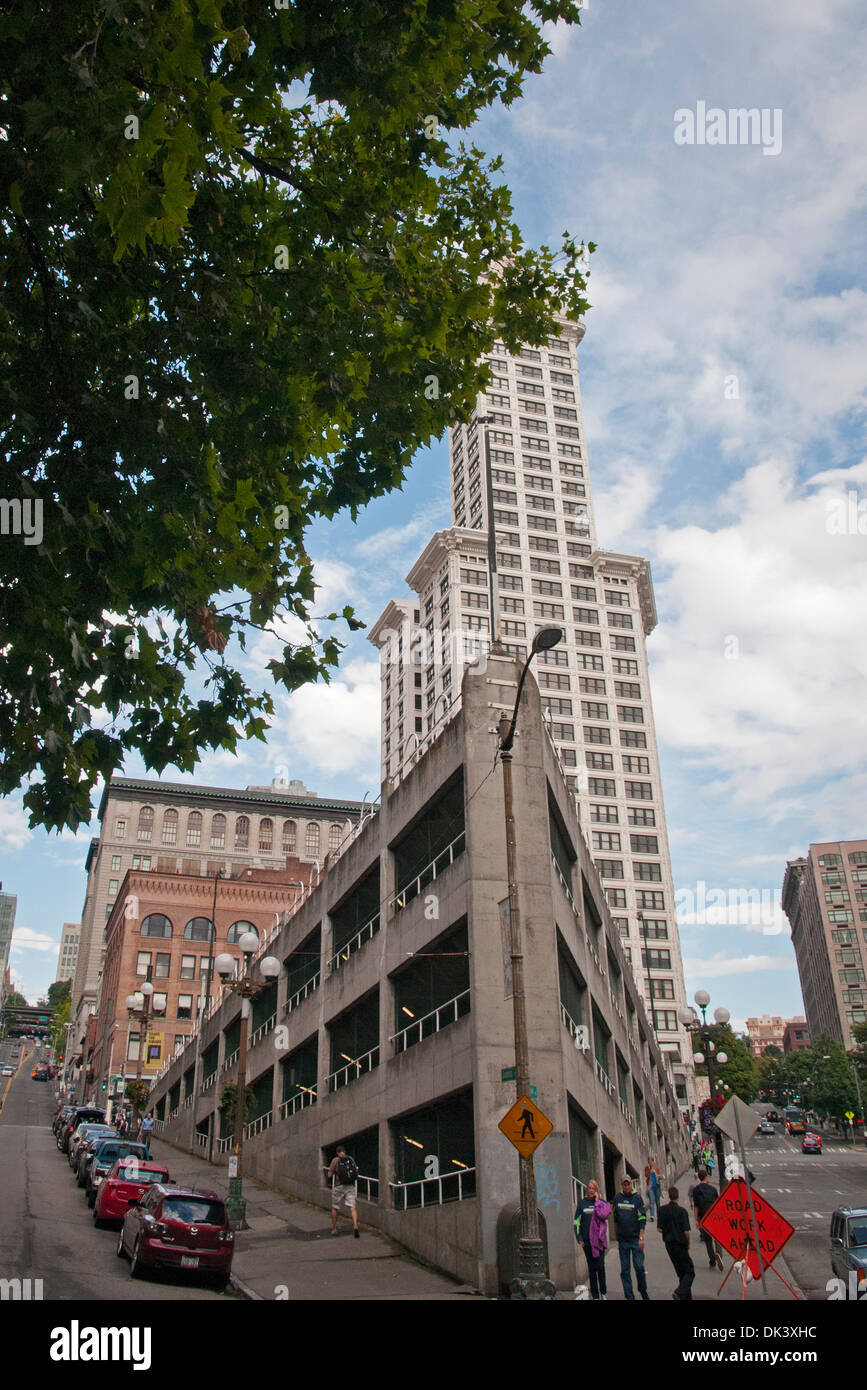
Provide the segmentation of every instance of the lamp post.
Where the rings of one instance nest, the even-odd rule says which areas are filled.
[[[196,1119],[196,1109],[200,1080],[202,1049],[202,1032],[205,1021],[210,1015],[213,973],[214,945],[216,938],[216,906],[218,881],[223,875],[219,868],[214,875],[213,897],[209,936],[209,948],[205,992],[201,994],[201,978],[197,982],[199,989],[199,1009],[193,1083],[193,1099],[191,1107],[191,1126],[189,1144],[191,1151],[195,1151]]]
[[[512,780],[512,752],[521,695],[532,658],[539,651],[551,649],[562,640],[563,631],[550,626],[537,632],[520,676],[512,718],[502,715],[499,727],[499,754],[503,767],[505,822],[512,977],[516,1090],[516,1099],[530,1094],[529,1055],[523,969],[523,956],[517,878],[517,859]],[[555,1289],[547,1270],[544,1247],[539,1232],[537,1197],[532,1155],[526,1159],[521,1156],[519,1160],[520,1198],[520,1231],[518,1273],[511,1286],[511,1295],[517,1299],[537,1300],[554,1298]]]
[[[242,1164],[245,1118],[245,1103],[247,1056],[247,1034],[251,1008],[251,999],[263,991],[280,972],[280,963],[274,956],[266,956],[259,962],[259,969],[264,979],[255,982],[251,974],[252,957],[259,943],[255,933],[247,932],[239,940],[243,961],[237,980],[232,978],[235,967],[235,958],[226,952],[218,955],[215,962],[216,971],[230,990],[241,997],[240,1028],[235,1110],[233,1155],[229,1170],[229,1193],[226,1204],[230,1224],[234,1230],[246,1229],[245,1212],[246,1206],[242,1190]]]
[[[678,1011],[680,1021],[688,1031],[698,1033],[705,1045],[705,1052],[694,1052],[694,1062],[701,1066],[706,1060],[712,1113],[712,1103],[716,1096],[716,1079],[714,1067],[714,1033],[727,1024],[730,1018],[729,1010],[719,1006],[714,1012],[715,1024],[707,1024],[706,1012],[711,997],[706,990],[698,990],[693,997],[701,1012],[700,1022],[693,1008],[686,1007]],[[725,1176],[725,1161],[722,1134],[718,1127],[714,1126],[720,1189]],[[728,1060],[726,1052],[717,1052],[716,1059],[717,1064],[724,1065]]]
[[[139,1086],[142,1080],[142,1070],[143,1054],[146,1043],[147,1024],[149,1019],[151,998],[154,992],[154,987],[150,979],[151,967],[148,967],[147,977],[139,991],[126,997],[125,1004],[130,1020],[139,1022],[139,1042],[136,1073],[136,1095],[134,1101],[134,1127],[137,1133],[140,1121],[140,1113],[138,1099]]]

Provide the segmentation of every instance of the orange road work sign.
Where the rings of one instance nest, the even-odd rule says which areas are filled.
[[[701,1228],[727,1249],[736,1260],[747,1259],[749,1270],[755,1279],[760,1275],[759,1263],[755,1247],[756,1241],[746,1182],[740,1177],[729,1183],[700,1223]],[[795,1231],[787,1219],[753,1188],[752,1199],[758,1233],[758,1242],[764,1267],[768,1268]]]
[[[537,1147],[552,1131],[553,1125],[534,1102],[528,1096],[522,1096],[510,1109],[497,1126],[525,1159],[529,1159]]]

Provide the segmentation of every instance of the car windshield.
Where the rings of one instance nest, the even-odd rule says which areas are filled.
[[[106,1144],[99,1149],[98,1156],[100,1162],[109,1160],[114,1161],[120,1158],[131,1157],[138,1157],[147,1160],[147,1148],[143,1145],[119,1142]]]
[[[223,1202],[179,1196],[167,1198],[163,1203],[162,1212],[163,1219],[170,1219],[189,1224],[222,1226],[226,1220]]]
[[[858,1222],[851,1222],[848,1227],[848,1244],[850,1248],[861,1246],[867,1246],[867,1218],[859,1218]]]
[[[155,1183],[163,1183],[169,1180],[168,1171],[143,1169],[132,1164],[119,1169],[117,1175],[119,1180],[135,1183],[144,1186],[149,1186]]]

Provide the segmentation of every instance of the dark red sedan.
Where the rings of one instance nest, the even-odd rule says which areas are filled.
[[[122,1221],[133,1203],[140,1200],[149,1187],[155,1183],[169,1184],[169,1174],[163,1165],[151,1161],[135,1160],[125,1157],[117,1160],[103,1182],[98,1187],[93,1210],[94,1225],[99,1228],[108,1222]]]
[[[118,1257],[130,1257],[132,1278],[141,1277],[146,1271],[161,1268],[198,1271],[209,1276],[215,1287],[222,1290],[228,1282],[234,1246],[234,1237],[229,1225],[223,1199],[212,1190],[154,1184],[136,1204],[128,1209],[123,1221],[117,1249]]]

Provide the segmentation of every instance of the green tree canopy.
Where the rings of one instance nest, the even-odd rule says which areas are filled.
[[[5,1000],[5,1007],[28,1007],[28,1001],[18,991],[12,990],[7,993]]]
[[[56,981],[49,985],[47,993],[48,1003],[56,1011],[71,995],[71,989],[72,983],[70,979],[65,981]]]
[[[752,1056],[746,1043],[734,1033],[729,1025],[714,1027],[713,1037],[716,1053],[724,1052],[728,1059],[725,1064],[714,1065],[717,1091],[721,1090],[723,1083],[729,1087],[728,1092],[720,1092],[728,1098],[734,1093],[749,1104],[757,1097],[759,1086],[759,1067],[756,1059]],[[700,1035],[693,1033],[693,1051],[705,1053],[705,1044]],[[708,1075],[706,1063],[695,1068],[698,1075]]]
[[[278,631],[283,655],[267,664],[274,682],[287,690],[328,675],[340,652],[339,630],[312,625],[314,587],[305,538],[310,521],[357,509],[401,483],[414,452],[470,412],[487,377],[483,355],[499,337],[510,349],[545,340],[557,311],[575,319],[585,310],[584,249],[565,234],[560,251],[526,248],[492,162],[460,135],[486,106],[514,101],[548,52],[540,21],[580,19],[574,0],[424,0],[401,6],[382,0],[271,0],[100,0],[62,5],[22,0],[0,14],[0,251],[3,285],[0,320],[0,489],[7,532],[0,554],[0,794],[23,785],[32,823],[74,827],[91,819],[91,791],[135,749],[150,769],[192,769],[201,750],[265,736],[272,690],[249,687],[237,664],[249,627]]]

